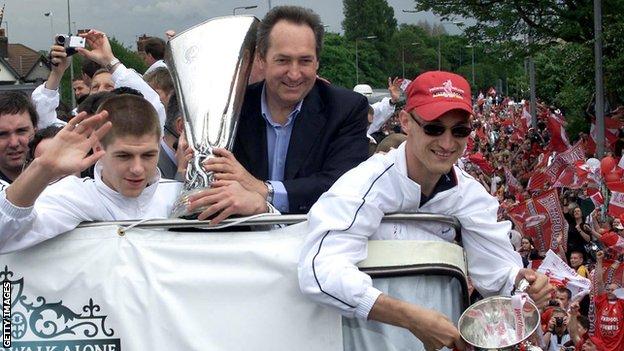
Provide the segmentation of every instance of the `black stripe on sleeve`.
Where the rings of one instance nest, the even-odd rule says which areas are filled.
[[[316,272],[315,265],[315,261],[318,256],[319,255],[325,239],[331,231],[327,231],[324,235],[320,242],[317,253],[315,255],[312,261],[312,268],[315,280],[321,292],[338,301],[352,308],[356,308],[353,306],[325,291],[323,289],[318,279]],[[373,180],[368,189],[362,198],[362,202],[356,211],[353,217],[352,221],[347,228],[339,231],[346,231],[350,229],[354,223],[360,210],[366,202],[365,198],[371,190],[374,185],[388,170],[394,166],[394,163],[389,166],[378,176]]]

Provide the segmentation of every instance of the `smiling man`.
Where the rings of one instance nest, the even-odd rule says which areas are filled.
[[[37,112],[27,96],[20,92],[5,92],[0,94],[0,182],[11,183],[19,176],[26,164],[29,150],[28,143],[33,138],[37,124],[38,118]]]
[[[97,114],[87,118],[84,112],[73,119],[51,140],[45,152],[34,160],[24,172],[7,188],[0,192],[0,252],[7,252],[25,248],[73,229],[82,221],[105,221],[168,217],[175,199],[181,188],[181,183],[161,179],[157,168],[160,134],[160,127],[156,110],[148,101],[141,97],[126,94],[112,97],[102,103]],[[79,178],[72,175],[96,163],[94,178]],[[93,148],[93,155],[87,154]]]
[[[366,258],[368,240],[399,240],[453,242],[456,237],[447,224],[422,222],[381,222],[383,215],[391,213],[431,213],[455,216],[461,224],[461,234],[471,279],[476,289],[483,295],[509,294],[522,277],[530,282],[528,292],[538,305],[546,305],[552,288],[544,275],[522,268],[522,259],[512,248],[507,235],[511,227],[509,222],[497,222],[498,201],[477,181],[454,165],[466,147],[471,130],[472,109],[470,87],[464,78],[448,72],[436,71],[419,75],[406,90],[407,101],[405,109],[399,115],[401,125],[408,139],[396,149],[385,155],[375,155],[341,177],[315,204],[308,215],[309,233],[302,249],[299,267],[299,281],[302,292],[318,302],[337,309],[346,317],[343,321],[344,350],[438,350],[444,346],[464,350],[465,345],[452,321],[457,321],[460,311],[460,287],[457,281],[449,276],[431,275],[371,279],[368,275],[358,270],[355,265]],[[428,252],[420,245],[418,255],[440,258],[445,252]]]
[[[272,9],[261,22],[258,32],[257,49],[259,71],[263,72],[264,81],[248,86],[240,117],[233,153],[222,150],[216,150],[217,157],[206,162],[206,169],[215,172],[217,179],[238,181],[249,193],[258,193],[283,213],[306,213],[319,196],[330,187],[339,176],[366,159],[368,150],[368,143],[366,135],[368,103],[362,95],[327,84],[317,78],[324,29],[318,15],[308,9],[292,6],[279,6]],[[228,211],[227,203],[213,203],[213,211]]]

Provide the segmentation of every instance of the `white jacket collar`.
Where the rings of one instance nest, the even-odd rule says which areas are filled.
[[[157,167],[154,177],[148,182],[148,186],[143,190],[139,196],[135,198],[127,197],[112,189],[103,182],[101,173],[102,169],[102,164],[98,161],[94,168],[94,179],[98,192],[116,204],[126,203],[129,201],[136,201],[140,204],[146,204],[152,199],[158,187],[158,184],[161,178],[160,170]]]

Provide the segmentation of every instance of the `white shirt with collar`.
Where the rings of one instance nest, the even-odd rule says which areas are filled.
[[[147,69],[143,75],[144,78],[148,73],[149,73],[160,67],[167,68],[168,70],[168,67],[164,61],[163,59],[155,61],[155,62]]]
[[[93,221],[134,220],[152,218],[168,218],[174,203],[182,187],[182,183],[176,181],[161,179],[159,171],[149,184],[137,198],[125,197],[108,186],[101,179],[101,165],[98,161],[95,168],[94,179],[68,176],[48,186],[38,198],[33,206],[24,208],[16,206],[6,199],[6,190],[0,191],[0,254],[27,248],[65,232],[72,230],[82,222]]]

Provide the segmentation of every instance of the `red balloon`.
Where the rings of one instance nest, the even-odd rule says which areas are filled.
[[[605,175],[605,181],[608,182],[615,182],[620,181],[621,177],[616,171],[611,171],[611,172]]]
[[[611,172],[615,167],[616,166],[616,162],[614,158],[610,156],[606,156],[601,160],[601,164],[600,167],[602,175],[605,176]]]

